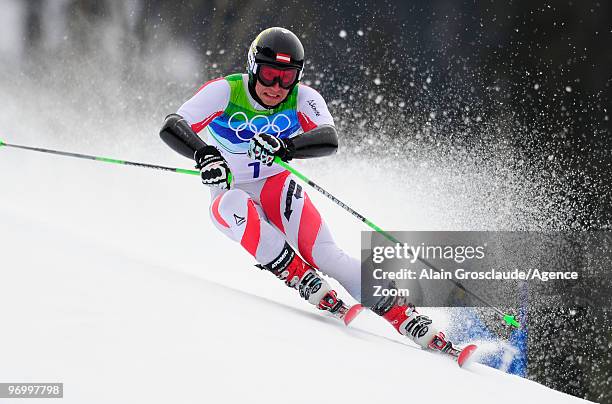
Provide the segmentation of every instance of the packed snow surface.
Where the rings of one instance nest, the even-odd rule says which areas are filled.
[[[194,177],[0,148],[0,165],[3,175],[0,203],[0,311],[3,326],[0,335],[0,380],[4,382],[64,382],[64,403],[200,403],[204,402],[295,403],[425,402],[430,403],[561,403],[582,401],[530,381],[475,364],[464,370],[447,358],[422,351],[399,336],[388,325],[371,313],[365,313],[348,328],[310,306],[268,273],[255,269],[251,257],[215,230],[208,218],[209,193]],[[320,183],[385,227],[398,225],[398,208],[402,209],[399,223],[415,228],[426,227],[427,217],[396,189],[381,181],[370,183],[368,178],[335,180],[331,170],[317,169],[312,163],[299,163]],[[309,191],[342,246],[357,255],[361,224],[313,191]],[[372,196],[386,189],[384,205],[380,199]],[[367,182],[374,187],[364,193]]]

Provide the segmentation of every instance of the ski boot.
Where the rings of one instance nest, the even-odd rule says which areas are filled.
[[[476,345],[469,345],[462,349],[455,347],[452,342],[448,340],[443,332],[438,330],[429,317],[418,313],[413,304],[405,302],[405,298],[400,296],[388,296],[381,299],[372,307],[372,311],[381,316],[386,320],[401,334],[410,338],[422,348],[435,351],[449,355],[457,359],[459,365],[462,366],[469,357],[476,349]]]
[[[315,269],[308,265],[286,242],[283,250],[279,256],[268,265],[257,265],[260,269],[265,269],[271,272],[278,278],[284,281],[287,286],[298,290],[300,296],[321,310],[327,311],[333,316],[344,321],[347,325],[362,309],[361,305],[348,306],[337,296],[337,292],[331,289],[327,281],[320,276]]]

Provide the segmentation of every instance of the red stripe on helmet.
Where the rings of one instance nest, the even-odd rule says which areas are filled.
[[[291,59],[290,55],[281,53],[277,53],[276,56],[276,60],[277,62],[290,63]]]

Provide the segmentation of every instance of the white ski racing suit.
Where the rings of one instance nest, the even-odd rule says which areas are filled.
[[[356,300],[360,301],[360,263],[337,246],[327,225],[303,188],[289,172],[276,165],[266,166],[249,158],[247,152],[250,139],[256,134],[265,133],[282,138],[291,137],[324,124],[333,125],[333,119],[324,100],[317,91],[307,86],[299,84],[282,104],[270,111],[258,104],[251,96],[248,89],[248,75],[236,74],[208,82],[190,99],[179,108],[177,114],[185,118],[192,128],[208,144],[216,147],[227,162],[234,179],[230,190],[211,188],[210,216],[218,229],[233,240],[238,242],[262,265],[268,265],[281,254],[286,241],[297,251],[308,264],[337,280]]]

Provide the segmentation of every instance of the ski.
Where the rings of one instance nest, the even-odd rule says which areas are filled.
[[[458,349],[453,347],[449,349],[445,350],[440,350],[436,348],[430,348],[432,353],[437,352],[447,356],[452,359],[456,361],[459,367],[463,367],[467,365],[471,362],[472,356],[477,349],[477,345],[473,344],[469,344],[462,349]]]
[[[477,345],[473,344],[469,344],[462,349],[455,348],[451,342],[447,341],[443,333],[439,333],[429,344],[429,348],[433,351],[445,354],[456,360],[459,367],[463,367],[471,362],[470,360],[472,356],[477,349]],[[352,306],[348,306],[342,302],[341,306],[335,312],[328,312],[334,317],[343,321],[347,327],[365,308],[360,304],[356,304]]]
[[[448,341],[443,333],[439,332],[432,340],[429,344],[429,349],[438,352],[448,355],[456,360],[459,366],[462,367],[470,362],[471,357],[478,347],[474,344],[470,344],[466,346],[462,349],[459,349],[453,346],[452,342]]]
[[[364,307],[360,304],[356,304],[352,306],[351,306],[345,313],[342,319],[347,327],[364,309]]]
[[[346,326],[347,326],[365,309],[361,304],[357,304],[349,306],[342,302],[340,307],[334,311],[327,311],[335,318],[343,321]]]
[[[474,344],[469,344],[461,350],[460,354],[457,357],[457,362],[460,367],[462,367],[467,364],[471,362],[470,358],[477,349],[477,346]]]

